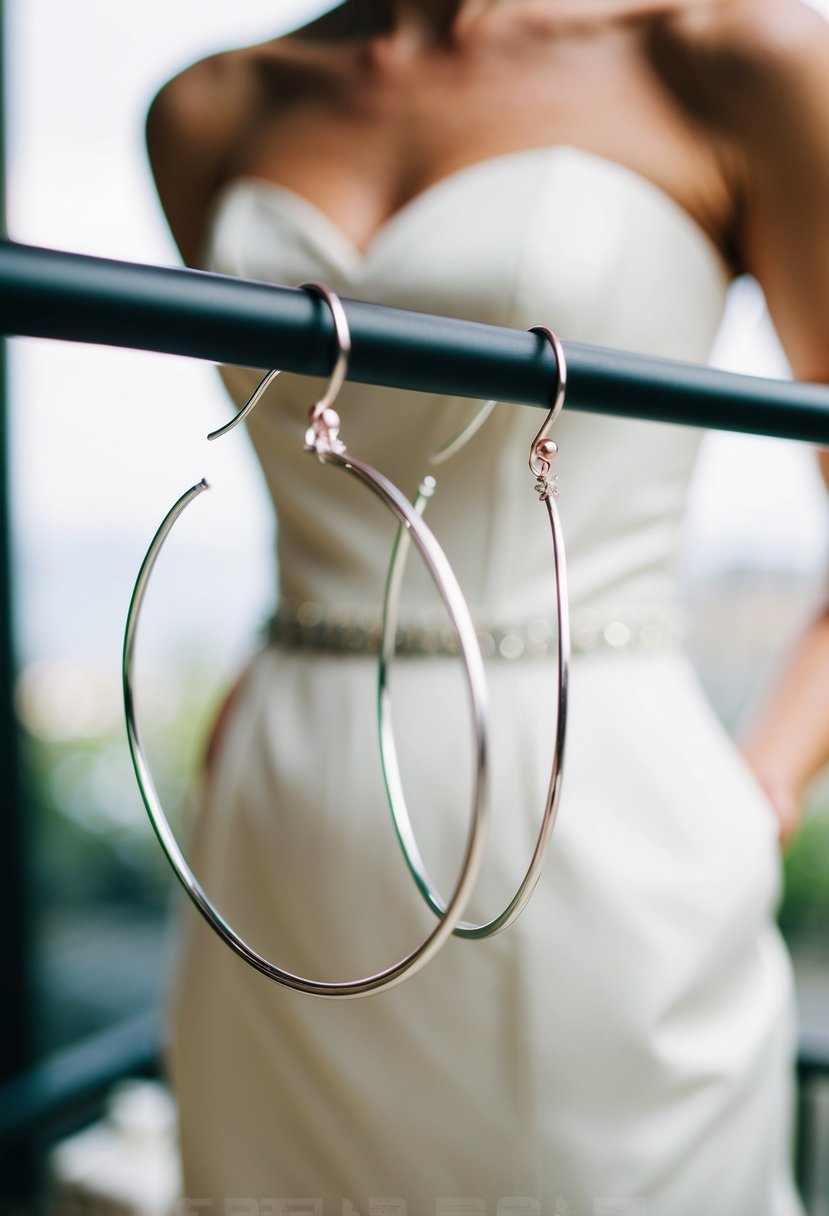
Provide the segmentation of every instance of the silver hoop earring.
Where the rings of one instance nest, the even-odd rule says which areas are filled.
[[[552,474],[552,460],[558,449],[548,435],[563,406],[566,389],[566,363],[563,348],[557,336],[549,329],[539,327],[532,329],[551,343],[556,357],[557,381],[550,411],[530,446],[529,465],[540,500],[546,504],[551,530],[556,589],[558,684],[556,734],[550,776],[540,827],[529,865],[511,900],[498,915],[483,923],[459,922],[453,931],[456,936],[469,939],[483,939],[497,934],[513,923],[527,904],[540,878],[557,814],[562,779],[568,702],[570,645],[564,545],[555,499],[558,495],[557,477]],[[400,592],[410,538],[400,527],[392,552],[384,595],[378,679],[378,717],[381,763],[395,830],[409,870],[424,900],[437,916],[444,917],[447,906],[431,880],[419,850],[405,798],[395,742],[389,686],[389,672],[394,655]],[[494,403],[487,402],[462,432],[436,455],[443,460],[450,448],[453,453],[478,429],[480,415],[487,416]],[[422,481],[413,506],[421,515],[435,490],[435,480],[429,476]]]
[[[482,655],[469,610],[448,560],[421,516],[393,484],[371,467],[349,454],[339,433],[341,422],[333,406],[346,374],[351,343],[346,315],[339,298],[320,283],[302,285],[325,302],[334,320],[338,354],[325,394],[311,409],[304,447],[324,464],[335,464],[367,485],[393,513],[401,526],[414,541],[449,614],[464,669],[472,719],[475,765],[468,832],[456,886],[439,922],[414,950],[376,973],[348,981],[331,982],[303,977],[284,970],[258,953],[236,933],[204,891],[189,866],[170,827],[152,777],[137,720],[134,696],[134,659],[140,611],[156,559],[177,518],[208,486],[204,480],[189,488],[173,506],[155,534],[140,569],[130,603],[125,630],[122,670],[126,725],[131,756],[141,795],[156,836],[179,882],[208,924],[240,958],[272,981],[306,994],[329,998],[352,998],[391,989],[425,965],[443,946],[459,922],[481,870],[487,822],[487,698]],[[226,434],[249,414],[278,372],[269,372],[237,415],[210,438]]]

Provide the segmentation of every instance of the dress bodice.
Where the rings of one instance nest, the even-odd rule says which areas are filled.
[[[384,226],[365,251],[358,251],[324,213],[285,187],[251,178],[235,179],[216,201],[205,257],[206,269],[289,285],[317,278],[345,297],[520,329],[545,324],[566,339],[694,362],[706,360],[721,318],[728,280],[727,269],[706,234],[675,201],[646,179],[615,163],[568,146],[512,152],[463,169],[420,193]],[[695,429],[570,412],[565,408],[554,434],[576,635],[611,622],[654,618],[674,605],[677,555],[684,502],[700,435]],[[250,432],[276,507],[281,598],[368,621],[376,617],[395,524],[366,489],[302,451],[307,412],[316,386],[302,377],[282,376],[250,418]],[[525,407],[502,404],[464,448],[437,471],[438,489],[427,517],[455,567],[474,613],[485,620],[506,624],[550,616],[552,569],[548,530],[527,469],[527,451],[543,415]],[[347,384],[337,405],[349,451],[377,466],[411,496],[428,465],[428,453],[453,436],[477,407],[473,401]],[[428,614],[434,600],[423,572],[413,571],[405,598],[408,614]],[[224,370],[232,394],[241,401],[255,382],[255,374],[239,369]]]

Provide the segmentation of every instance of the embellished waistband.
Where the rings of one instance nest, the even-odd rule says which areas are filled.
[[[327,608],[311,600],[296,605],[283,601],[268,623],[267,638],[270,643],[286,648],[320,652],[376,655],[379,651],[381,634],[380,622],[346,606]],[[601,651],[658,650],[681,645],[689,633],[689,616],[680,609],[662,608],[639,614],[610,615],[587,608],[571,615],[571,647],[574,653],[585,654]],[[488,659],[516,660],[555,657],[557,646],[555,627],[551,619],[538,618],[522,622],[475,622],[483,658]],[[396,654],[424,657],[457,655],[458,650],[455,635],[444,619],[399,625],[396,632]]]

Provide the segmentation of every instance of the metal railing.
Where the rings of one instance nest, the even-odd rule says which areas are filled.
[[[126,1076],[154,1075],[159,1070],[162,1054],[162,1030],[160,1013],[148,1012],[118,1023],[55,1053],[0,1087],[0,1141],[14,1140],[54,1128],[54,1126],[96,1107],[116,1082]]]
[[[0,243],[0,333],[61,339],[165,352],[232,364],[323,376],[334,363],[334,329],[326,308],[304,291],[202,272],[145,266],[7,243]],[[720,429],[756,433],[829,444],[829,387],[737,375],[706,367],[565,342],[568,367],[567,408]],[[418,391],[547,407],[556,367],[550,345],[533,333],[345,300],[353,341],[349,380]]]

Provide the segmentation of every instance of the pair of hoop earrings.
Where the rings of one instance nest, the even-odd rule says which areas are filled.
[[[156,559],[175,522],[189,504],[208,487],[204,479],[186,491],[171,508],[155,534],[137,576],[126,620],[122,670],[127,735],[136,778],[147,813],[165,856],[194,905],[218,936],[243,960],[271,980],[302,993],[330,998],[352,998],[393,988],[432,959],[451,935],[472,939],[487,938],[511,925],[526,905],[540,877],[559,803],[566,729],[570,651],[563,538],[555,502],[559,490],[551,464],[558,447],[548,436],[563,405],[566,385],[565,359],[560,341],[548,328],[532,329],[552,344],[557,361],[557,382],[549,413],[530,447],[529,465],[540,500],[545,504],[550,522],[556,587],[558,681],[556,734],[549,782],[539,832],[529,865],[512,899],[498,915],[480,925],[461,920],[481,870],[488,819],[487,697],[483,658],[469,608],[448,559],[422,516],[435,479],[425,477],[413,504],[379,471],[350,454],[340,435],[340,418],[333,407],[346,376],[352,341],[346,315],[340,299],[321,283],[306,283],[302,287],[324,301],[334,322],[338,354],[325,394],[310,410],[304,448],[323,463],[337,466],[367,485],[399,521],[384,594],[378,674],[378,708],[381,763],[395,829],[408,867],[423,898],[437,917],[436,925],[416,948],[379,972],[348,981],[332,982],[297,976],[266,959],[239,936],[208,897],[189,866],[169,824],[152,777],[136,715],[134,695],[134,657],[140,612]],[[432,882],[420,854],[404,795],[395,743],[388,676],[394,658],[399,596],[407,555],[413,541],[448,612],[464,671],[471,716],[475,762],[468,830],[459,874],[449,899],[445,901]],[[235,417],[207,437],[215,441],[246,419],[280,371],[270,370]],[[438,464],[461,448],[482,423],[494,404],[488,401],[456,438],[429,459]]]

